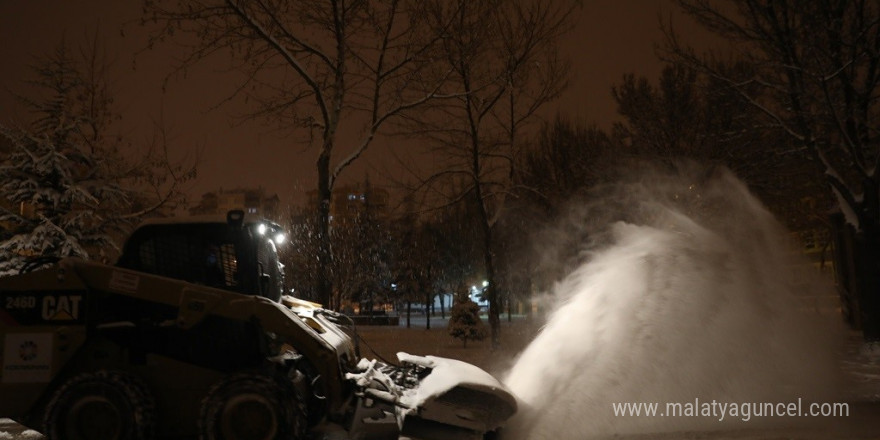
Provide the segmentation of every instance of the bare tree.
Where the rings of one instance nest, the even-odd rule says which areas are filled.
[[[467,292],[469,282],[478,277],[481,248],[479,244],[479,234],[474,227],[474,223],[476,209],[473,203],[466,202],[449,206],[437,212],[434,218],[429,221],[428,229],[436,254],[436,263],[433,272],[434,290],[443,294],[452,294],[453,299],[459,295]],[[441,313],[445,313],[443,302],[441,302]]]
[[[559,233],[559,228],[567,225],[564,221],[573,200],[580,202],[590,188],[613,178],[615,169],[619,167],[623,153],[618,145],[614,144],[606,132],[594,126],[583,126],[557,117],[554,121],[543,124],[531,146],[518,156],[514,176],[516,197],[507,202],[504,215],[499,219],[498,233],[509,238],[499,240],[506,249],[500,270],[506,275],[508,284],[527,286],[528,290],[518,292],[521,299],[529,301],[532,293],[531,288],[545,291],[571,268],[571,262],[581,250],[570,244],[586,240],[577,230],[565,229]],[[567,237],[563,246],[557,234]]]
[[[827,204],[806,205],[802,200],[822,192],[817,170],[803,154],[797,154],[798,147],[791,138],[778,130],[759,129],[765,123],[763,114],[727,84],[683,64],[670,64],[665,67],[656,85],[643,78],[627,75],[612,90],[622,121],[614,124],[614,137],[625,153],[672,166],[683,160],[693,160],[706,165],[722,165],[729,168],[750,187],[777,216],[795,230],[802,230],[819,225],[827,225]],[[748,73],[749,66],[737,64],[725,68],[729,72]],[[775,151],[768,151],[768,145],[776,146]]]
[[[841,210],[854,230],[859,246],[856,271],[861,282],[865,338],[880,341],[880,198],[877,172],[880,156],[877,120],[878,104],[876,98],[880,85],[880,4],[870,0],[771,1],[765,0],[738,0],[723,4],[702,0],[681,0],[682,9],[709,30],[735,43],[738,58],[752,67],[747,75],[735,75],[707,57],[700,57],[680,42],[672,31],[667,31],[669,52],[679,61],[694,66],[724,82],[764,114],[767,124],[784,131],[820,166]]]
[[[449,79],[459,97],[434,103],[428,110],[410,117],[408,129],[429,140],[435,157],[442,158],[432,174],[423,180],[422,186],[441,193],[442,203],[456,203],[468,197],[476,202],[486,280],[490,283],[485,294],[489,302],[489,317],[493,349],[500,344],[499,298],[496,283],[492,229],[502,210],[512,182],[512,172],[519,131],[534,117],[540,108],[558,96],[564,88],[567,71],[556,50],[557,39],[567,30],[575,5],[561,1],[543,0],[519,1],[496,0],[480,2],[461,0],[456,2],[440,1],[424,2],[424,8],[435,29],[446,26],[449,31],[443,32],[440,56],[452,74]],[[465,182],[458,192],[453,182]]]
[[[160,23],[160,29],[153,43],[172,36],[191,50],[181,64],[181,69],[220,52],[230,53],[235,67],[246,74],[240,85],[231,89],[233,95],[243,95],[257,106],[250,116],[275,122],[316,146],[319,239],[317,289],[319,300],[327,304],[333,288],[328,271],[333,261],[329,234],[331,193],[339,176],[367,150],[380,130],[388,121],[437,97],[445,75],[431,70],[431,61],[439,36],[431,31],[446,31],[445,25],[430,29],[425,24],[420,2],[413,0],[200,0],[145,0],[145,21]],[[338,144],[341,132],[357,133],[356,141],[347,145]]]
[[[407,328],[411,323],[411,305],[413,301],[423,304],[426,318],[426,329],[431,329],[431,310],[433,302],[436,277],[439,273],[440,248],[443,243],[434,229],[437,225],[429,218],[419,218],[414,211],[407,211],[398,221],[396,242],[395,275],[398,290],[407,305]]]
[[[374,199],[375,195],[369,180],[365,178],[362,196],[355,200],[350,200],[345,213],[336,217],[331,233],[334,250],[333,278],[336,282],[336,288],[330,305],[337,308],[345,301],[358,302],[361,306],[360,310],[372,311],[374,304],[382,304],[387,302],[390,289],[392,246],[392,226],[386,217],[380,215]]]

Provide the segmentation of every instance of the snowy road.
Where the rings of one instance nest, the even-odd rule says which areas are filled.
[[[880,357],[877,350],[866,351],[857,334],[852,333],[849,338],[842,362],[842,369],[851,380],[848,392],[850,413],[848,417],[812,419],[781,419],[782,423],[788,423],[775,428],[761,428],[756,424],[745,423],[740,430],[717,430],[643,434],[613,437],[617,440],[631,439],[636,440],[658,439],[663,440],[683,439],[706,440],[880,440]],[[35,431],[30,430],[7,419],[0,419],[0,440],[39,440],[45,438]],[[516,435],[503,435],[502,438],[513,438],[520,440]],[[590,416],[584,413],[585,419]]]
[[[671,440],[675,439],[714,440],[880,440],[880,357],[876,356],[876,350],[866,354],[857,335],[851,334],[842,365],[843,369],[852,380],[848,394],[853,397],[849,400],[850,415],[846,417],[814,419],[781,419],[786,424],[775,428],[761,428],[756,425],[744,424],[742,429],[657,433],[623,436],[615,436],[615,440],[645,440],[650,439]],[[30,430],[7,419],[0,419],[0,440],[39,440],[45,438],[35,431]],[[503,435],[503,439],[513,437],[519,440],[516,436]]]
[[[847,393],[850,412],[849,416],[836,418],[780,419],[784,425],[774,428],[760,428],[757,423],[744,423],[740,429],[694,431],[661,433],[655,432],[637,435],[615,436],[615,440],[645,440],[650,439],[671,440],[675,439],[704,440],[880,440],[880,349],[866,350],[857,333],[850,333],[841,362],[842,369],[851,380]],[[30,430],[7,419],[0,419],[0,440],[39,440],[45,438],[35,431]],[[522,440],[515,435],[502,435],[502,439]],[[589,418],[589,414],[583,414],[583,418]]]

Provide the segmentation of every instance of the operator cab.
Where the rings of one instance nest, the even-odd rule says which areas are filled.
[[[198,216],[179,218],[155,219],[145,222],[134,231],[125,244],[116,266],[124,268],[209,286],[243,294],[255,294],[279,302],[283,291],[283,266],[278,260],[277,247],[285,238],[280,225],[258,218],[247,216],[240,210],[229,211],[226,216]]]

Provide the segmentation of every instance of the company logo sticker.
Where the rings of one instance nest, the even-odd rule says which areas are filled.
[[[14,327],[43,325],[50,323],[79,324],[84,322],[87,311],[87,300],[86,291],[82,290],[24,290],[20,291],[0,291],[0,323]]]
[[[32,361],[37,358],[38,353],[38,349],[36,344],[31,340],[27,340],[20,345],[19,350],[19,358],[23,361],[27,362]]]
[[[42,303],[42,319],[49,321],[74,321],[79,319],[80,309],[80,304],[82,300],[82,295],[51,295],[43,298]]]
[[[140,277],[137,275],[117,270],[112,272],[111,277],[108,284],[110,289],[130,293],[135,293],[138,289]]]
[[[4,337],[3,361],[4,359],[2,381],[4,383],[38,383],[49,382],[51,377],[51,371],[53,340],[53,333],[9,333]]]

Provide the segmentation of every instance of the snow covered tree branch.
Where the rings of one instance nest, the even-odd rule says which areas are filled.
[[[42,60],[34,69],[35,78],[30,82],[41,94],[37,96],[22,96],[21,100],[33,114],[32,123],[0,124],[0,193],[4,197],[0,207],[0,232],[0,274],[16,273],[27,258],[39,256],[109,258],[117,245],[117,241],[132,223],[148,213],[170,205],[180,196],[178,185],[195,171],[169,163],[167,156],[150,151],[139,157],[130,151],[133,147],[111,133],[111,126],[117,117],[112,108],[112,101],[106,78],[107,67],[94,40],[75,57],[63,42],[53,54]],[[152,182],[156,195],[146,192]]]

